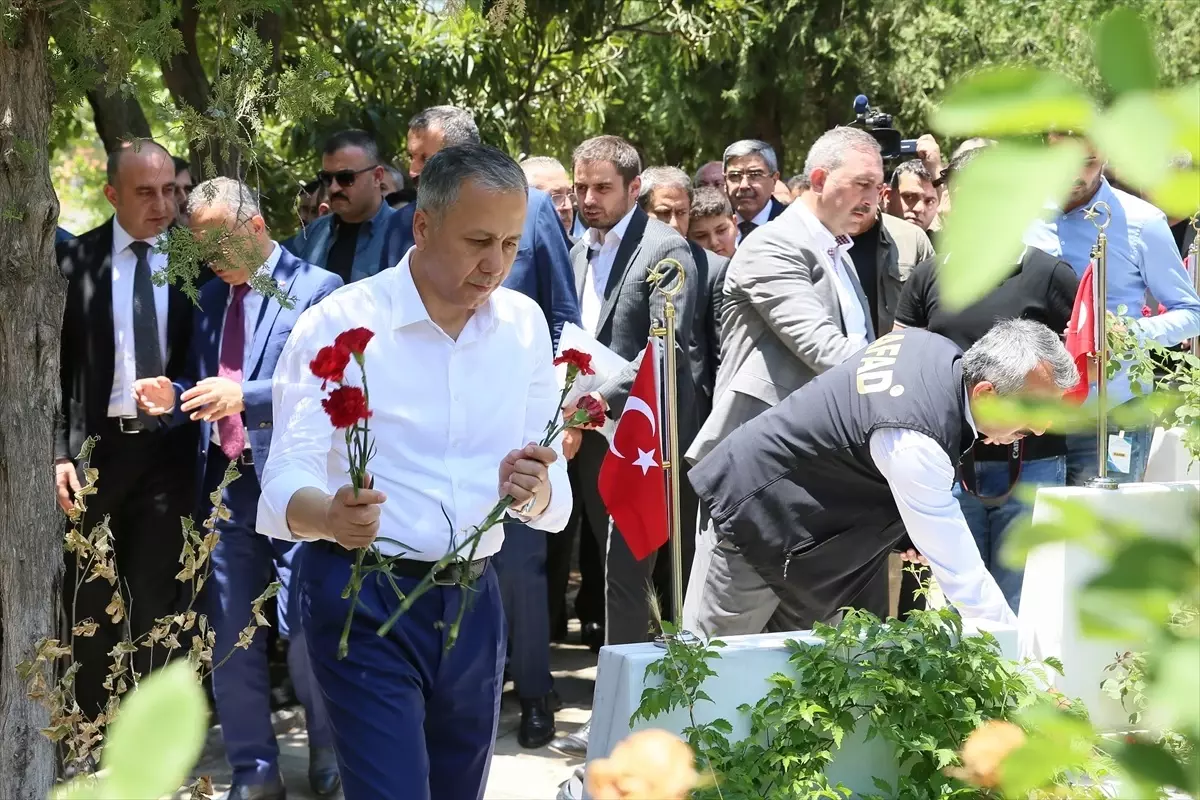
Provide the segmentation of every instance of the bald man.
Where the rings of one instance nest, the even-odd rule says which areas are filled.
[[[62,402],[54,446],[57,501],[65,511],[71,508],[80,483],[76,457],[86,438],[99,437],[89,463],[99,470],[98,492],[88,497],[82,532],[89,534],[95,524],[108,516],[117,571],[134,640],[148,632],[157,618],[182,611],[184,585],[175,579],[184,542],[180,519],[191,514],[199,494],[195,478],[197,427],[191,423],[170,429],[159,419],[139,412],[131,390],[135,379],[163,375],[176,379],[184,370],[192,329],[192,304],[178,288],[151,279],[167,268],[167,255],[154,251],[177,212],[175,164],[168,152],[151,140],[137,140],[109,154],[104,192],[115,213],[99,227],[57,246],[58,264],[68,284],[61,339]],[[74,659],[81,666],[75,680],[76,697],[84,713],[93,719],[106,704],[109,692],[102,687],[123,625],[113,625],[107,609],[115,588],[104,578],[83,583],[76,593],[75,557],[69,553],[65,585],[70,625],[90,618],[100,625],[94,636],[75,638]],[[161,667],[167,654],[161,648],[138,648],[132,666],[145,677],[152,662]]]

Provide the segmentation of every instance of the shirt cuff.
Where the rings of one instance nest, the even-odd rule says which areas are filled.
[[[290,541],[304,541],[312,539],[298,537],[293,534],[287,522],[287,508],[293,496],[302,489],[313,488],[328,493],[327,482],[300,470],[274,475],[262,488],[258,504],[256,527],[258,533],[274,538]]]
[[[560,454],[559,460],[552,465],[548,471],[551,490],[551,497],[547,508],[538,516],[527,520],[518,516],[517,518],[532,528],[550,533],[556,533],[565,529],[569,520],[573,506],[572,492],[569,478]]]

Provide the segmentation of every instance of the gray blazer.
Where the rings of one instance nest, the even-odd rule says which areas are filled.
[[[720,365],[717,374],[712,411],[686,455],[695,464],[737,427],[778,402],[817,375],[844,361],[856,350],[846,335],[830,257],[815,234],[819,223],[799,201],[745,239],[729,263],[725,279],[721,331]],[[848,256],[843,263],[864,310],[868,342],[875,337],[868,304]]]
[[[652,218],[636,207],[617,252],[604,294],[596,336],[597,340],[631,362],[621,373],[600,384],[589,385],[586,378],[580,378],[579,387],[589,391],[598,391],[609,404],[610,416],[617,417],[622,411],[640,364],[640,355],[646,346],[652,320],[665,321],[665,300],[646,282],[649,271],[663,259],[672,258],[683,264],[687,277],[683,289],[672,298],[676,311],[676,340],[679,432],[682,447],[687,448],[698,427],[692,361],[693,323],[697,316],[696,301],[705,292],[698,286],[696,269],[687,242],[672,228]],[[588,262],[588,247],[582,238],[572,249],[571,258],[578,296],[582,297]],[[665,271],[666,286],[676,281],[674,268]]]

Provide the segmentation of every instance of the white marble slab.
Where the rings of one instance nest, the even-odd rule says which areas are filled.
[[[1063,662],[1065,677],[1053,676],[1053,685],[1069,697],[1082,699],[1099,731],[1118,731],[1128,728],[1128,712],[1101,691],[1100,684],[1112,674],[1103,671],[1121,652],[1145,649],[1145,642],[1085,638],[1078,625],[1077,592],[1105,566],[1103,560],[1079,544],[1055,543],[1036,548],[1027,559],[1018,625],[1020,657],[1038,660],[1053,656]],[[1200,535],[1195,526],[1200,506],[1200,484],[1193,482],[1160,484],[1146,483],[1125,485],[1115,490],[1068,487],[1043,488],[1038,493],[1034,509],[1034,522],[1052,522],[1059,511],[1050,502],[1055,498],[1084,500],[1094,512],[1106,518],[1134,523],[1150,534],[1175,539]]]

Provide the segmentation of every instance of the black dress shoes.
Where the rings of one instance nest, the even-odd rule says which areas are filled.
[[[286,789],[280,780],[274,782],[254,785],[234,784],[227,793],[223,796],[222,800],[286,800]]]
[[[526,700],[521,699],[522,714],[518,734],[518,742],[522,748],[531,749],[541,748],[553,740],[556,731],[554,715],[550,709],[546,697]]]
[[[310,747],[308,775],[311,789],[319,797],[329,797],[335,795],[341,787],[340,777],[334,749],[330,747]]]
[[[587,622],[582,625],[581,630],[581,635],[582,643],[586,645],[594,653],[598,653],[604,642],[604,625],[594,622]]]

